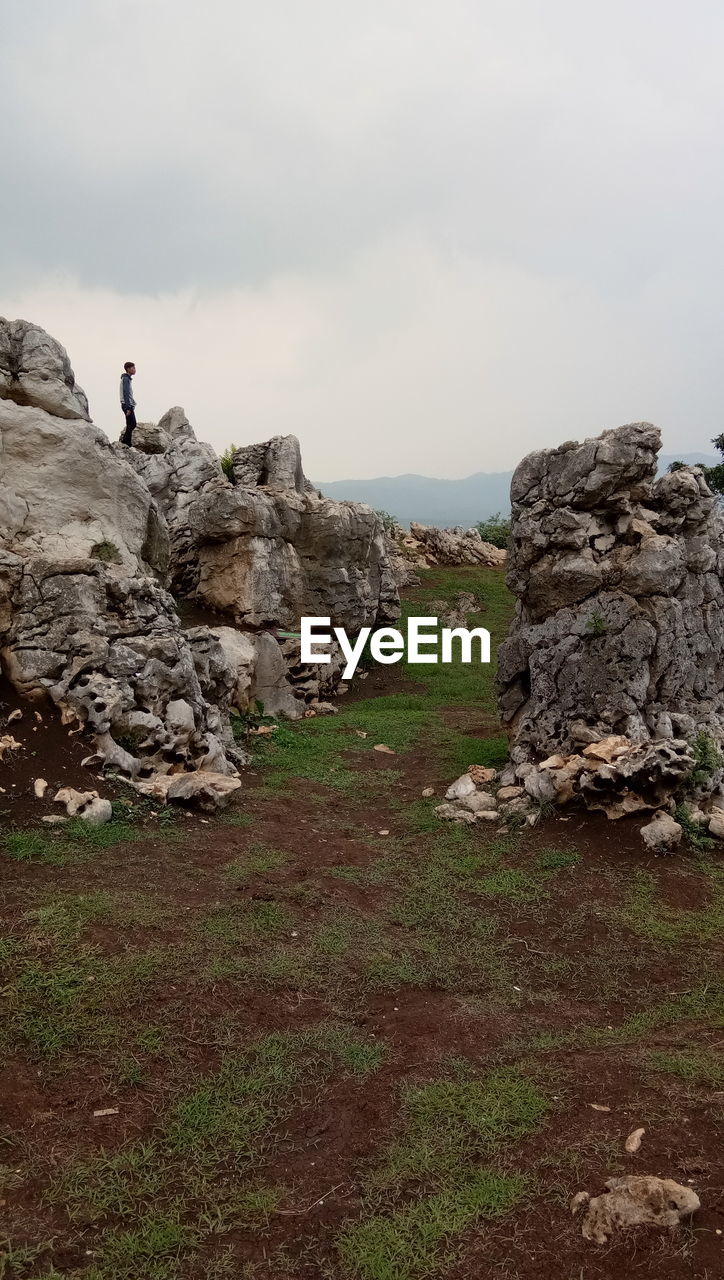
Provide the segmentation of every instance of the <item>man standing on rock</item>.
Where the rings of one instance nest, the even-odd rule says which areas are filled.
[[[125,420],[125,429],[121,437],[121,442],[129,446],[132,446],[132,434],[137,424],[135,414],[136,403],[132,391],[132,378],[136,371],[136,365],[128,360],[124,365],[124,370],[120,382],[120,394],[121,406]]]

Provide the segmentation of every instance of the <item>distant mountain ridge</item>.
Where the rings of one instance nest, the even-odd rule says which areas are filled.
[[[314,482],[324,495],[334,499],[364,502],[376,509],[387,511],[406,527],[412,521],[440,527],[462,526],[470,527],[498,511],[507,514],[510,508],[510,484],[513,471],[495,473],[477,473],[461,479],[439,479],[412,474],[398,476],[332,481],[324,483]],[[713,465],[719,460],[711,455],[692,453],[659,455],[659,471],[664,472],[672,461],[679,460],[692,465]]]

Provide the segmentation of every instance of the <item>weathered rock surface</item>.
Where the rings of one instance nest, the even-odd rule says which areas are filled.
[[[661,812],[656,814],[653,820],[641,828],[641,837],[648,848],[655,852],[670,852],[680,844],[683,832],[682,827],[669,814]]]
[[[225,615],[240,628],[296,627],[304,614],[328,616],[351,633],[366,625],[394,621],[399,613],[399,596],[389,563],[381,522],[368,506],[322,499],[303,475],[298,440],[290,435],[234,452],[235,485],[228,482],[211,447],[197,441],[182,409],[174,408],[158,424],[170,442],[164,453],[147,454],[134,450],[130,459],[158,502],[169,526],[171,545],[171,578],[174,589]]]
[[[134,433],[134,448],[127,450],[119,445],[114,446],[116,455],[128,461],[149,491],[163,516],[169,532],[169,577],[171,589],[178,595],[189,596],[195,594],[199,578],[199,563],[196,532],[191,512],[201,495],[207,495],[212,503],[214,496],[232,490],[222,471],[219,460],[211,446],[197,440],[182,408],[174,407],[168,411],[157,424],[141,424]]]
[[[164,573],[168,560],[168,533],[146,485],[138,478],[131,467],[115,454],[103,433],[80,419],[62,419],[36,407],[0,398],[0,548],[17,552],[25,560],[39,553],[45,562],[54,558],[63,563],[76,559],[91,561],[87,567],[114,560],[131,573]]]
[[[60,343],[36,325],[20,320],[10,321],[0,317],[0,400],[9,400],[18,405],[38,408],[61,419],[79,419],[90,421],[87,398],[76,382],[67,353]]]
[[[587,1191],[577,1192],[571,1203],[571,1212],[575,1214],[584,1210],[582,1233],[585,1238],[603,1245],[615,1231],[641,1225],[653,1225],[673,1229],[700,1208],[700,1199],[693,1190],[674,1181],[653,1176],[631,1176],[610,1178],[605,1184],[606,1192],[592,1198]]]
[[[268,441],[242,447],[234,451],[232,466],[235,484],[244,487],[275,489],[285,492],[311,493],[318,497],[319,493],[304,475],[299,442],[294,435],[274,437]]]
[[[512,533],[507,582],[518,599],[514,623],[499,655],[499,701],[513,738],[512,761],[518,768],[558,753],[568,760],[588,744],[625,738],[625,750],[594,758],[586,750],[587,766],[574,785],[589,803],[616,816],[637,808],[657,808],[678,787],[694,763],[688,743],[701,731],[720,743],[724,737],[724,522],[700,469],[688,468],[655,478],[660,432],[652,424],[638,423],[603,433],[599,438],[529,455],[518,467],[512,481]]]
[[[198,441],[182,409],[174,408],[157,424],[139,424],[132,449],[113,444],[89,422],[86,398],[76,384],[65,349],[34,325],[0,320],[0,655],[4,672],[22,694],[54,701],[66,721],[91,734],[100,759],[157,795],[204,804],[225,802],[244,754],[234,748],[229,709],[245,709],[258,698],[269,713],[296,716],[334,690],[344,663],[338,653],[327,666],[300,664],[298,640],[277,638],[273,628],[297,626],[301,614],[326,614],[349,630],[395,619],[400,607],[378,518],[367,506],[323,500],[303,477],[298,441],[287,436],[236,452],[236,485],[227,479],[212,448]],[[228,619],[230,626],[183,626],[168,587]]]
[[[393,570],[398,586],[414,585],[418,580],[414,569],[435,566],[483,565],[489,567],[499,567],[506,562],[506,552],[484,541],[476,528],[466,530],[462,528],[441,529],[412,522],[409,532],[396,524],[386,529],[386,541]]]
[[[433,565],[482,565],[490,567],[498,567],[506,562],[506,552],[483,540],[478,530],[474,528],[466,530],[460,527],[445,529],[425,526],[412,521],[410,528],[410,535],[418,545],[426,563]]]

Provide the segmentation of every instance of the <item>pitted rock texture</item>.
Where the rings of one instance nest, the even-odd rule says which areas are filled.
[[[692,766],[688,744],[702,730],[720,743],[724,735],[724,526],[719,508],[699,468],[687,468],[655,478],[660,432],[652,424],[636,423],[606,432],[596,439],[531,454],[518,467],[512,480],[512,530],[507,581],[518,602],[510,633],[499,654],[499,705],[513,737],[512,760],[518,767],[554,754],[575,755],[583,744],[622,734],[632,748],[619,763],[597,765],[594,778],[582,775],[579,788],[601,807],[618,804],[625,795],[643,798],[645,808],[661,804]]]
[[[671,1179],[647,1175],[632,1175],[607,1179],[604,1193],[593,1197],[586,1191],[578,1192],[571,1201],[571,1210],[574,1215],[583,1211],[582,1234],[585,1238],[598,1244],[605,1244],[615,1232],[642,1225],[665,1227],[671,1230],[678,1228],[682,1221],[698,1211],[701,1206],[699,1198],[691,1188],[678,1183]]]
[[[266,711],[299,717],[334,690],[343,664],[338,654],[328,666],[303,666],[296,641],[275,636],[275,627],[295,627],[303,613],[328,614],[347,629],[396,618],[399,604],[377,516],[366,506],[323,501],[302,476],[298,441],[288,436],[237,453],[239,475],[250,483],[229,483],[211,446],[198,442],[182,408],[171,409],[158,424],[140,424],[134,438],[140,448],[112,445],[89,421],[85,396],[76,385],[65,349],[36,326],[0,320],[0,655],[3,671],[20,692],[34,698],[50,698],[68,723],[91,736],[99,758],[154,794],[200,804],[223,803],[239,784],[236,774],[245,757],[234,745],[228,712],[263,700]],[[182,626],[169,587],[227,616],[230,627]]]
[[[293,490],[300,493],[308,492],[319,496],[318,492],[304,475],[299,441],[294,435],[274,437],[268,441],[237,448],[233,456],[233,472],[235,484],[245,487],[263,487],[285,491]]]
[[[169,531],[170,586],[177,595],[193,596],[198,586],[200,570],[196,529],[191,512],[201,495],[207,495],[211,504],[231,489],[212,446],[198,441],[183,409],[177,406],[167,411],[158,424],[141,423],[134,433],[134,448],[126,449],[120,445],[114,446],[117,456],[127,460],[147,487],[163,515]]]
[[[152,576],[131,575],[121,567],[81,558],[62,561],[38,555],[29,560],[10,552],[0,553],[0,593],[7,601],[6,624],[0,633],[0,656],[5,673],[19,691],[33,698],[50,698],[69,724],[77,722],[92,739],[101,759],[134,780],[172,773],[206,770],[235,776],[242,758],[235,750],[228,717],[233,683],[217,638],[182,633],[173,600]],[[214,704],[205,697],[199,675],[209,664],[208,648],[214,649],[213,660],[226,676],[225,687],[217,677]]]
[[[164,588],[170,552],[167,524],[144,481],[129,464],[130,451],[113,448],[102,433],[86,420],[85,399],[74,385],[64,350],[43,331],[16,321],[2,331],[21,351],[13,360],[12,398],[4,393],[0,401],[0,651],[3,671],[22,694],[55,703],[67,724],[83,727],[101,759],[133,780],[201,771],[235,779],[242,755],[235,750],[228,715],[234,682],[217,639],[184,634],[173,599]],[[200,676],[210,666],[226,671],[226,684],[217,675],[213,705],[202,691]],[[43,386],[39,394],[33,380],[36,374]],[[225,799],[227,784],[216,791]]]
[[[366,625],[394,621],[399,614],[399,597],[378,516],[366,505],[321,498],[303,476],[298,440],[290,435],[234,452],[234,485],[226,477],[211,447],[198,442],[181,408],[173,408],[160,422],[149,453],[131,450],[131,461],[161,506],[171,534],[171,580],[175,590],[224,615],[240,629],[282,628],[297,629],[301,615],[331,616],[332,625],[343,626],[351,633]],[[165,453],[157,452],[160,433],[169,439]]]

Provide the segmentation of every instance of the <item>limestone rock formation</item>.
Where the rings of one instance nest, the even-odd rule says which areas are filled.
[[[337,683],[343,662],[312,668],[299,663],[298,641],[276,636],[274,628],[294,626],[302,613],[325,613],[349,629],[397,617],[398,602],[378,519],[368,507],[322,500],[303,478],[298,443],[290,436],[237,452],[238,483],[228,481],[212,448],[198,441],[181,408],[171,409],[158,424],[140,424],[136,435],[139,450],[113,444],[88,420],[87,401],[75,382],[65,349],[36,326],[0,320],[0,657],[5,675],[27,697],[51,699],[66,721],[92,736],[98,757],[154,796],[206,804],[226,802],[245,754],[235,748],[228,713],[258,698],[269,712],[299,716]],[[174,594],[226,615],[200,618],[203,625],[181,625]]]
[[[482,540],[477,529],[441,529],[412,523],[409,531],[395,523],[387,523],[385,535],[389,559],[393,574],[398,586],[418,585],[420,580],[415,570],[440,565],[452,566],[480,564],[489,567],[499,567],[505,563],[506,552]]]
[[[80,416],[60,418],[41,407],[0,399],[0,654],[3,670],[17,689],[28,697],[51,699],[69,725],[78,723],[92,736],[101,759],[135,780],[154,775],[210,769],[235,779],[237,760],[228,719],[232,681],[227,699],[211,704],[201,690],[193,641],[181,631],[174,601],[163,586],[169,558],[168,528],[146,485],[96,428]],[[61,402],[64,392],[49,380],[44,399],[49,405]],[[50,341],[35,345],[44,351],[58,345]],[[16,324],[13,337],[24,347]]]
[[[577,1192],[570,1203],[573,1215],[583,1211],[582,1234],[585,1238],[599,1244],[605,1244],[614,1232],[641,1225],[650,1225],[676,1229],[683,1220],[699,1210],[701,1201],[693,1190],[670,1179],[647,1175],[608,1178],[603,1194],[593,1197],[586,1191]]]
[[[150,454],[134,450],[130,460],[158,502],[169,526],[171,545],[171,579],[175,590],[226,616],[240,628],[296,628],[303,614],[328,616],[351,633],[366,625],[394,621],[399,613],[399,595],[389,563],[381,521],[368,506],[322,498],[303,476],[298,440],[290,435],[235,451],[233,466],[235,484],[228,481],[211,447],[198,442],[181,408],[174,408],[158,423],[158,431],[169,440],[165,452],[158,452],[156,437]]]
[[[724,737],[724,521],[699,468],[687,468],[655,478],[660,431],[649,423],[636,423],[605,433],[596,439],[531,454],[518,466],[512,481],[512,531],[507,582],[518,600],[512,629],[499,654],[499,702],[513,739],[512,759],[520,776],[554,753],[562,754],[565,769],[584,745],[619,736],[625,740],[625,750],[615,759],[586,760],[575,785],[589,802],[616,816],[633,808],[655,808],[663,804],[694,766],[690,743],[701,732],[720,743]],[[713,772],[712,787],[722,779]]]
[[[67,353],[61,344],[39,327],[21,320],[9,321],[0,316],[0,400],[9,400],[21,406],[30,406],[44,410],[58,418],[90,421],[87,398],[76,382]]]
[[[417,544],[419,552],[427,565],[481,565],[489,567],[498,567],[506,562],[506,552],[483,540],[476,528],[466,529],[461,528],[443,529],[428,527],[412,522],[410,526],[410,536]]]
[[[195,594],[200,572],[195,525],[191,513],[201,495],[208,495],[211,503],[231,489],[212,446],[198,441],[182,407],[175,407],[167,411],[158,424],[141,423],[134,434],[134,448],[127,450],[120,445],[113,446],[117,456],[125,458],[138,475],[158,506],[169,531],[169,573],[171,589],[178,595],[191,596]]]
[[[243,487],[261,487],[303,493],[308,492],[319,496],[318,492],[306,478],[303,471],[299,441],[294,435],[280,436],[270,440],[236,449],[233,458],[234,483]]]
[[[65,420],[37,407],[0,398],[0,546],[7,551],[16,547],[25,560],[38,553],[45,559],[90,561],[90,566],[112,562],[122,565],[128,572],[165,573],[169,555],[168,531],[146,486],[120,454],[116,454],[101,431],[79,417]]]

